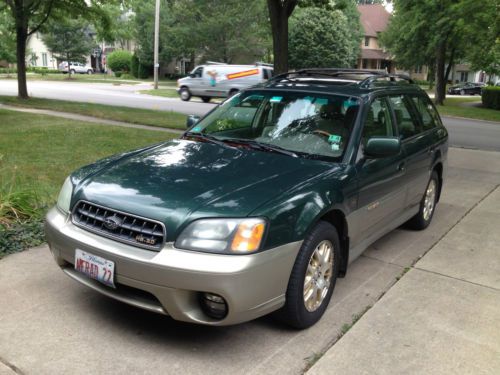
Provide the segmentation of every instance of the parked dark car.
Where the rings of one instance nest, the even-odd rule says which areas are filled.
[[[486,84],[482,83],[472,83],[468,82],[466,83],[459,84],[452,86],[450,86],[447,91],[449,95],[481,95],[482,89],[482,88],[486,86]]]
[[[65,181],[56,205],[46,216],[46,236],[56,262],[68,276],[93,289],[123,302],[182,321],[211,325],[226,325],[244,322],[275,311],[284,322],[298,328],[309,327],[319,320],[328,306],[337,278],[345,276],[349,265],[374,241],[403,224],[415,229],[424,229],[430,224],[442,189],[447,160],[448,134],[427,94],[405,76],[354,70],[308,70],[279,75],[258,86],[244,90],[219,105],[200,120],[190,117],[189,128],[180,138],[104,159],[72,173]]]

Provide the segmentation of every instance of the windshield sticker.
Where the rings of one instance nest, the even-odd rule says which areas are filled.
[[[329,136],[328,140],[330,143],[339,144],[341,141],[342,137],[338,135],[333,135],[333,134]]]
[[[328,103],[328,99],[324,98],[316,98],[315,103],[317,105],[327,105]]]
[[[358,106],[359,104],[358,99],[351,99],[351,98],[345,101],[344,100],[344,105],[345,109],[346,109],[352,106]]]
[[[202,129],[202,127],[200,126],[196,126],[191,130],[194,132],[200,132]]]
[[[270,100],[271,103],[278,103],[282,101],[283,97],[279,96],[273,96]]]
[[[335,143],[331,145],[331,149],[334,151],[338,151],[340,148],[339,144],[337,143]]]

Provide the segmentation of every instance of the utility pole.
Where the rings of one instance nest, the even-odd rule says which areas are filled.
[[[158,82],[159,64],[159,60],[158,56],[159,50],[159,24],[160,4],[160,0],[156,0],[155,17],[155,22],[154,45],[154,90],[158,89]]]

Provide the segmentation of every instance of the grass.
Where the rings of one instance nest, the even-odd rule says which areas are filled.
[[[59,190],[66,176],[79,167],[110,155],[166,140],[177,136],[173,134],[129,128],[111,127],[48,116],[23,113],[0,109],[0,151],[2,155],[0,167],[0,199],[4,207],[0,212],[0,258],[4,255],[43,242],[43,233],[41,220],[47,208],[55,202]]]
[[[168,128],[185,129],[186,115],[171,111],[164,111],[105,105],[100,104],[65,101],[49,99],[33,98],[25,100],[10,96],[0,96],[0,103],[14,106],[54,110],[63,112],[67,112],[107,119],[127,122],[132,123]]]
[[[158,89],[156,90],[152,89],[150,90],[140,90],[139,92],[142,94],[164,97],[173,98],[179,98],[179,94],[173,89]]]
[[[448,97],[445,101],[445,105],[437,107],[440,114],[444,116],[451,116],[468,118],[500,122],[500,111],[492,109],[484,108],[482,106],[480,97],[474,98]]]

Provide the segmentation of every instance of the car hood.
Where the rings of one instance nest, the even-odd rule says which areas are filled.
[[[74,194],[73,201],[86,200],[110,208],[161,221],[165,224],[169,241],[175,239],[179,230],[190,221],[202,217],[244,217],[264,203],[305,181],[335,168],[338,164],[243,148],[237,148],[198,141],[174,140],[144,150],[113,159],[99,168],[88,168],[93,172],[78,182]]]

